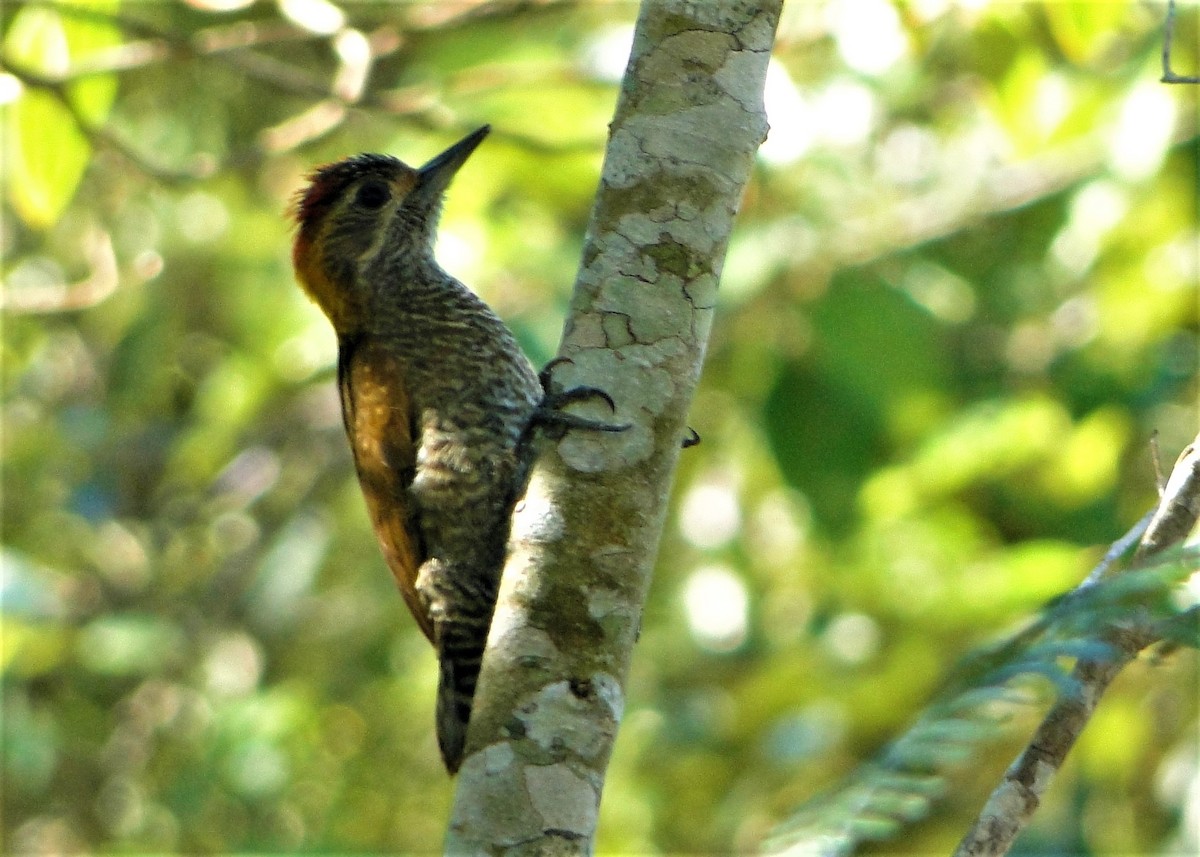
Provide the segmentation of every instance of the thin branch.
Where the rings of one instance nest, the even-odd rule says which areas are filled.
[[[380,26],[367,35],[347,26],[331,36],[317,36],[287,23],[242,21],[204,28],[189,35],[166,30],[127,15],[114,14],[85,7],[41,1],[30,4],[48,7],[62,14],[112,25],[139,39],[89,56],[61,74],[50,75],[16,65],[0,52],[0,64],[27,87],[48,92],[67,109],[79,130],[95,146],[111,147],[149,177],[172,184],[205,179],[226,168],[256,163],[265,155],[289,151],[335,131],[349,118],[352,108],[403,116],[430,130],[468,130],[478,124],[474,119],[447,123],[446,112],[429,86],[419,85],[397,90],[371,90],[367,85],[376,60],[395,52],[403,41],[392,26]],[[84,78],[130,70],[175,59],[201,59],[218,55],[236,71],[277,91],[303,98],[311,102],[299,113],[259,132],[255,145],[232,151],[220,160],[210,155],[197,155],[192,167],[174,168],[163,166],[112,130],[89,121],[70,99],[69,84]],[[250,48],[315,39],[327,40],[339,63],[329,81],[300,67]],[[542,154],[554,155],[598,148],[598,140],[583,140],[554,145],[527,135],[500,131],[495,135]],[[476,68],[445,84],[445,88],[480,88],[481,72]]]
[[[66,111],[79,132],[95,147],[112,149],[127,159],[139,170],[166,184],[182,183],[210,177],[216,172],[217,164],[212,157],[196,156],[193,167],[183,168],[171,168],[155,162],[107,127],[93,123],[80,109],[68,92],[67,84],[29,69],[14,64],[6,56],[0,59],[0,69],[16,78],[24,86],[44,92],[53,97]]]
[[[1112,544],[1101,560],[1075,591],[1079,591],[1097,583],[1109,574],[1115,563],[1125,555],[1135,544],[1139,544],[1157,510],[1151,509],[1123,536]]]
[[[1191,75],[1185,76],[1177,75],[1171,68],[1171,50],[1174,28],[1175,0],[1168,0],[1167,10],[1162,45],[1162,73],[1161,82],[1172,84],[1200,84],[1200,76]]]
[[[829,270],[869,264],[879,259],[953,235],[974,223],[982,223],[998,215],[1030,205],[1104,173],[1107,168],[1107,153],[1102,132],[1091,132],[1029,159],[991,168],[966,191],[944,192],[941,188],[900,198],[885,207],[867,198],[838,224],[834,224],[813,255],[779,260],[811,271],[815,262]],[[1195,121],[1185,117],[1179,123],[1170,145],[1195,141],[1198,129]],[[844,224],[853,220],[854,226]]]
[[[70,69],[63,79],[73,79],[135,68],[183,54],[193,57],[211,55],[258,46],[324,38],[285,21],[239,21],[229,24],[224,23],[198,29],[189,36],[159,27],[138,17],[80,4],[62,3],[51,0],[33,0],[26,5],[45,8],[75,19],[111,26],[137,39],[90,55]]]
[[[1135,554],[1135,559],[1147,558],[1183,541],[1190,533],[1200,518],[1200,436],[1181,452],[1162,491],[1160,502]]]
[[[1112,655],[1102,659],[1082,659],[1071,674],[1079,690],[1062,695],[1043,720],[1026,747],[1009,769],[955,852],[955,857],[996,857],[1006,854],[1041,804],[1042,797],[1088,722],[1105,690],[1124,667],[1159,636],[1152,629],[1133,623],[1108,629],[1102,640],[1111,647]],[[1181,453],[1138,547],[1136,557],[1147,557],[1185,540],[1200,517],[1200,436]]]
[[[83,248],[90,270],[86,277],[74,283],[55,283],[13,287],[7,283],[0,283],[0,309],[12,314],[40,314],[81,309],[97,305],[115,291],[119,283],[118,266],[110,234],[94,227],[84,234]]]

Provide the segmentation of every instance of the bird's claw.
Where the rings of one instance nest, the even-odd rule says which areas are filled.
[[[538,424],[557,427],[566,430],[572,428],[610,432],[622,432],[632,427],[627,423],[614,424],[564,412],[560,409],[569,404],[598,398],[605,402],[612,412],[616,414],[616,405],[611,396],[599,388],[588,386],[579,386],[559,391],[552,391],[552,374],[555,367],[564,363],[574,363],[570,358],[561,356],[553,359],[539,372],[538,377],[544,392],[543,400],[534,411],[533,421]]]
[[[611,396],[599,388],[588,386],[579,386],[556,392],[546,392],[542,403],[542,407],[556,410],[575,402],[585,401],[598,398],[605,402],[612,413],[616,413],[615,403]]]
[[[538,374],[538,379],[545,395],[550,395],[553,381],[553,370],[558,366],[564,364],[574,364],[571,358],[563,356],[557,356],[549,361],[541,370]]]
[[[573,428],[616,433],[625,431],[633,426],[628,423],[613,424],[554,409],[553,407],[541,406],[534,410],[533,419],[535,423],[546,426],[553,426],[564,430]]]

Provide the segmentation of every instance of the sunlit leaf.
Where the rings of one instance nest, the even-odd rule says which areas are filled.
[[[1112,44],[1128,11],[1121,3],[1101,2],[1080,2],[1076,1],[1044,3],[1041,7],[1060,48],[1074,62],[1081,63],[1094,60]]]
[[[45,228],[53,224],[63,212],[73,195],[90,157],[91,146],[75,125],[69,112],[52,96],[44,92],[27,90],[7,111],[5,130],[8,139],[7,152],[12,171],[6,184],[10,201],[19,215],[31,226]]]
[[[57,221],[73,197],[91,156],[91,144],[80,130],[75,117],[61,99],[66,97],[82,119],[94,126],[106,119],[116,93],[117,79],[111,74],[96,74],[62,85],[57,94],[29,86],[8,109],[4,128],[10,180],[6,182],[9,199],[22,218],[32,226],[45,229]],[[69,74],[73,63],[96,50],[119,42],[119,34],[113,27],[80,18],[63,18],[50,7],[26,6],[18,10],[5,37],[4,49],[17,65],[52,81]],[[116,8],[116,1],[91,4],[96,12]]]

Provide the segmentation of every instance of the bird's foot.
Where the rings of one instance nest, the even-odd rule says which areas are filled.
[[[552,374],[554,368],[563,363],[572,363],[569,357],[556,357],[547,364],[538,376],[545,395],[535,410],[532,418],[534,424],[559,428],[563,432],[572,428],[609,432],[623,432],[632,426],[628,423],[610,423],[565,412],[561,409],[572,403],[597,399],[604,401],[612,412],[616,411],[615,401],[604,390],[589,386],[579,386],[557,391],[553,390]]]

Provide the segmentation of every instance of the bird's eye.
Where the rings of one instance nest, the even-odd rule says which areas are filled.
[[[368,181],[358,189],[355,200],[358,205],[368,209],[378,209],[385,205],[390,199],[390,193],[387,185],[379,181]]]

